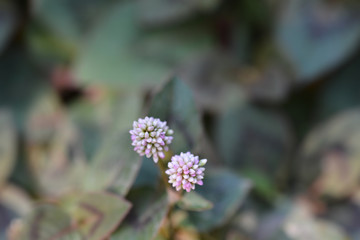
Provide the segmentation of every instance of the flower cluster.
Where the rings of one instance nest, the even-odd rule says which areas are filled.
[[[146,155],[147,158],[153,157],[154,162],[157,163],[159,158],[165,158],[164,151],[168,151],[168,145],[171,144],[172,138],[173,130],[169,129],[165,120],[163,123],[160,119],[151,117],[146,117],[143,119],[138,119],[138,121],[134,121],[132,130],[130,130],[132,145],[134,146],[134,150],[142,156]]]
[[[173,156],[168,164],[169,169],[165,172],[169,177],[169,181],[172,185],[178,192],[182,188],[188,192],[192,189],[195,189],[195,184],[203,185],[204,172],[205,168],[203,167],[207,161],[206,159],[199,160],[199,157],[194,155],[189,152],[185,153],[178,155]]]
[[[148,158],[153,157],[154,162],[157,163],[159,159],[165,157],[164,151],[168,151],[168,145],[172,143],[173,137],[172,138],[173,131],[167,125],[166,121],[160,121],[160,119],[151,117],[146,117],[143,119],[139,118],[138,121],[134,121],[132,130],[130,130],[132,145],[134,146],[134,150],[142,156],[146,155]],[[199,157],[188,152],[173,156],[168,164],[169,169],[164,172],[169,176],[169,182],[178,191],[182,189],[186,190],[188,192],[195,188],[195,184],[203,185],[203,181],[205,168],[203,167],[207,161],[206,159],[199,160]]]

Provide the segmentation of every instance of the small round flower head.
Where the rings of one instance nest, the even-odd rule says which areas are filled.
[[[194,155],[189,152],[185,153],[178,155],[173,156],[168,164],[169,169],[165,172],[169,177],[169,181],[172,185],[178,192],[182,188],[188,192],[192,189],[195,189],[195,184],[203,185],[204,172],[205,168],[203,167],[207,161],[206,159],[199,160],[199,157]]]
[[[168,146],[171,142],[173,138],[172,136],[173,132],[167,125],[166,121],[162,122],[160,119],[151,117],[146,117],[143,119],[139,118],[138,121],[134,121],[132,130],[130,130],[131,138],[132,142],[132,146],[134,146],[134,150],[141,156],[146,155],[147,158],[153,157],[154,162],[157,163],[159,158],[165,158],[164,151],[168,151]]]

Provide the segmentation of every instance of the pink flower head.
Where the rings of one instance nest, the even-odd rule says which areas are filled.
[[[178,192],[182,188],[188,192],[192,189],[195,189],[195,184],[203,185],[204,172],[205,168],[203,167],[207,161],[206,159],[199,160],[199,157],[194,155],[189,152],[185,153],[178,155],[173,156],[168,164],[169,169],[165,172],[169,177],[169,181],[172,185]]]
[[[134,146],[134,150],[141,156],[146,155],[147,158],[153,157],[154,162],[157,163],[159,158],[165,158],[164,151],[168,151],[168,146],[171,142],[173,138],[172,136],[173,132],[167,125],[166,121],[162,122],[160,119],[151,117],[146,117],[143,119],[139,118],[138,121],[134,121],[132,130],[130,130],[131,138],[132,142],[132,146]]]

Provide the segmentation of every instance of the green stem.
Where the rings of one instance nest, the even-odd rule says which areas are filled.
[[[179,197],[181,196],[181,192],[179,194],[173,190],[171,185],[168,182],[168,176],[165,172],[167,169],[167,164],[170,160],[171,158],[171,154],[167,154],[164,159],[160,159],[158,162],[159,169],[160,169],[162,179],[168,193],[169,199],[170,199],[169,203],[169,207],[167,215],[168,223],[169,240],[173,240],[175,236],[174,235],[174,226],[172,225],[171,218],[172,213],[174,209],[174,205]]]

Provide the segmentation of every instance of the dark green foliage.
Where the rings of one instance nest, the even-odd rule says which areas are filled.
[[[27,240],[87,239],[92,240],[216,240],[333,240],[360,239],[360,82],[360,4],[353,0],[297,0],[285,1],[263,0],[112,0],[1,0],[0,5],[0,239]],[[157,117],[166,122],[174,132],[170,149],[158,165],[133,151],[129,131],[134,120],[147,116]],[[191,192],[177,192],[169,184],[164,171],[171,156],[188,151],[207,160],[203,184]]]

